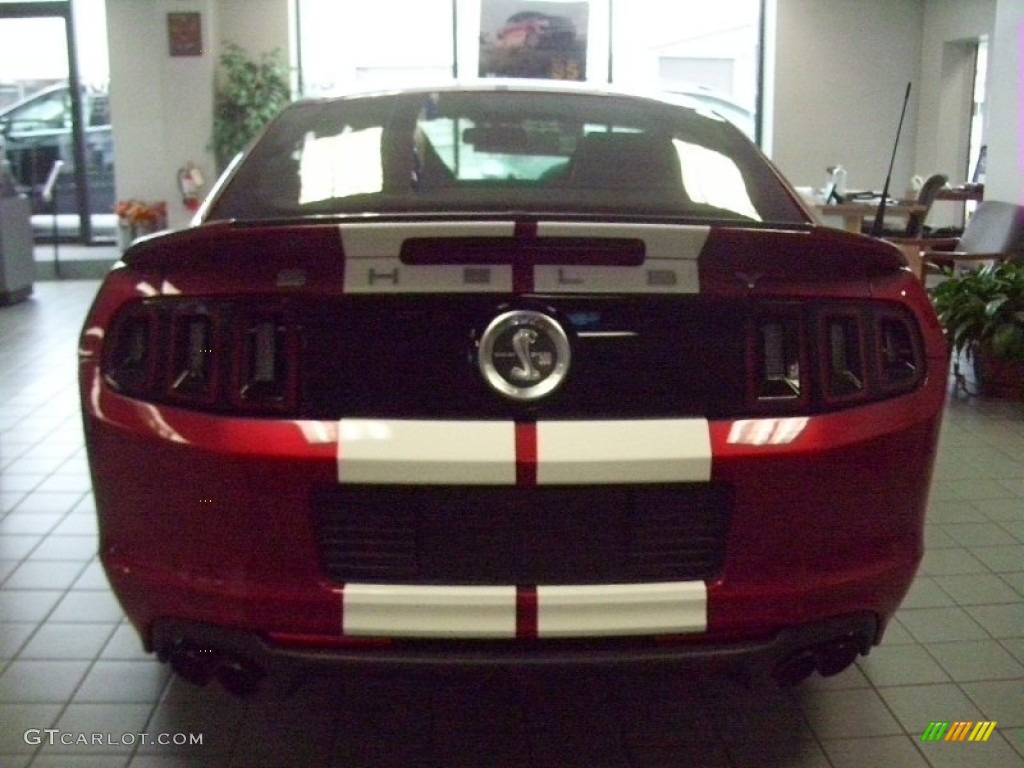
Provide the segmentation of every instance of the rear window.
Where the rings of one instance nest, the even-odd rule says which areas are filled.
[[[272,123],[210,209],[207,218],[261,219],[332,213],[447,212],[589,213],[632,216],[668,216],[709,220],[727,219],[749,223],[801,223],[806,220],[753,144],[727,122],[692,110],[645,99],[585,94],[511,91],[428,91],[291,105]]]

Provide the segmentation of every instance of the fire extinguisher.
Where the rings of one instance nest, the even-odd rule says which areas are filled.
[[[192,212],[197,211],[200,206],[200,191],[204,183],[203,176],[199,169],[193,162],[189,161],[186,165],[178,169],[178,182],[183,204],[186,209]]]

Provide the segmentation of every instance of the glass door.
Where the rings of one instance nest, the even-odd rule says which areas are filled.
[[[87,81],[80,76],[74,42],[70,4],[55,2],[17,3],[0,2],[0,140],[4,147],[4,155],[19,192],[30,198],[33,214],[33,230],[37,240],[61,239],[89,243],[113,238],[115,232],[113,212],[113,149],[105,71]]]

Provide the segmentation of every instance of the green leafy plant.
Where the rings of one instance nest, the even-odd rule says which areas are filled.
[[[996,358],[1024,363],[1024,261],[1011,261],[987,265],[947,279],[930,290],[933,303],[954,352],[959,356],[964,353],[968,359],[980,353],[990,354]]]
[[[291,99],[288,70],[278,50],[254,59],[242,48],[232,43],[226,43],[220,59],[221,71],[216,94],[211,147],[219,169],[223,170],[235,155],[244,148]]]

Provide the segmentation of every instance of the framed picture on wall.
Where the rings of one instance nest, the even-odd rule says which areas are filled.
[[[200,56],[202,51],[201,17],[199,12],[172,12],[167,14],[167,19],[169,46],[169,52],[172,57],[181,56]]]
[[[569,0],[565,2],[531,2],[527,0],[481,0],[481,17],[479,71],[480,77],[514,77],[573,80],[586,80],[586,61],[589,3],[585,0]]]

